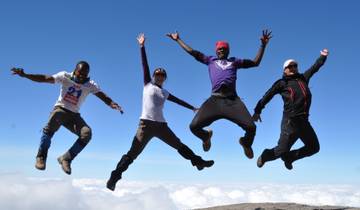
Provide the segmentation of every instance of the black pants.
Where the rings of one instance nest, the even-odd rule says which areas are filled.
[[[307,116],[299,116],[291,118],[284,116],[282,120],[281,127],[281,132],[279,141],[277,146],[271,149],[267,149],[262,153],[262,157],[264,161],[269,161],[274,160],[280,157],[285,161],[292,162],[305,157],[310,156],[320,151],[320,147],[319,142],[316,134],[309,121]],[[299,137],[304,144],[304,146],[298,149],[290,150]]]
[[[225,97],[213,95],[205,101],[201,106],[191,123],[190,128],[193,134],[195,135],[203,141],[206,141],[208,137],[208,132],[202,128],[210,125],[213,122],[219,119],[226,119],[231,121],[235,123],[239,126],[246,131],[244,138],[244,144],[247,146],[251,146],[253,142],[255,135],[256,130],[256,126],[252,119],[250,114],[243,102],[242,102],[238,96],[229,96]]]
[[[191,150],[184,144],[181,141],[172,131],[165,122],[158,122],[147,120],[140,120],[138,128],[136,134],[133,139],[131,147],[126,155],[133,160],[137,158],[144,149],[150,140],[154,137],[158,138],[170,146],[178,151],[184,158],[192,160],[192,163],[196,164],[200,157],[194,154],[192,150]],[[187,150],[185,151],[190,155],[184,156],[183,150]]]

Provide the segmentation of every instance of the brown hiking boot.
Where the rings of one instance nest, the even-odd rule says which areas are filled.
[[[250,147],[249,147],[245,145],[243,141],[244,139],[244,137],[241,137],[239,141],[240,145],[243,147],[245,155],[250,159],[252,159],[254,156],[253,151],[250,145]]]
[[[203,150],[206,152],[210,150],[211,144],[211,138],[213,133],[211,129],[208,129],[208,135],[209,135],[206,141],[203,142]]]
[[[36,159],[35,168],[39,170],[45,170],[46,166],[46,157],[42,156],[40,156],[36,157]]]
[[[64,158],[64,155],[61,156],[57,158],[57,159],[62,168],[65,173],[70,175],[71,173],[71,160],[68,160]]]

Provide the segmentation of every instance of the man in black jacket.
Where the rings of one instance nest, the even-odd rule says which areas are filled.
[[[279,94],[282,96],[284,103],[283,118],[282,118],[280,139],[277,146],[271,149],[265,149],[257,161],[257,166],[262,167],[265,163],[265,162],[274,160],[280,157],[284,162],[286,168],[290,170],[293,168],[292,163],[297,160],[314,154],[318,152],[320,148],[317,136],[308,119],[311,102],[311,92],[308,86],[310,78],[316,73],[325,62],[328,54],[328,49],[323,49],[320,56],[310,68],[302,74],[298,73],[297,62],[291,58],[285,62],[283,67],[284,71],[283,77],[274,83],[272,87],[267,91],[261,100],[257,103],[253,117],[254,121],[261,121],[260,115],[262,110],[268,102],[272,99],[274,95]],[[289,151],[299,137],[305,145],[298,149]]]

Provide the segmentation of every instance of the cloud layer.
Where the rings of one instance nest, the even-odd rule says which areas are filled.
[[[78,210],[101,210],[154,209],[162,210],[198,208],[239,203],[282,202],[289,202],[313,205],[335,205],[360,207],[360,190],[358,186],[340,185],[294,185],[272,184],[241,184],[227,185],[205,184],[182,184],[176,183],[120,181],[115,192],[111,192],[105,188],[105,180],[89,179],[50,179],[28,178],[18,174],[0,174],[0,209],[27,210],[46,210],[50,209],[57,210],[69,209]]]

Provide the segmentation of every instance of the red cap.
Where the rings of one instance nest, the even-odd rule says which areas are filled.
[[[225,48],[229,49],[229,46],[228,42],[224,41],[219,41],[217,42],[216,43],[216,50],[220,48]]]

